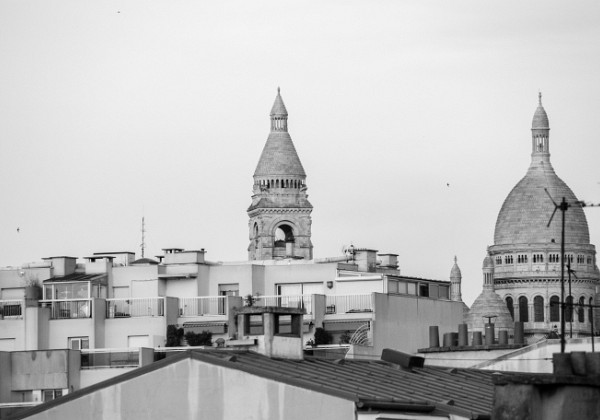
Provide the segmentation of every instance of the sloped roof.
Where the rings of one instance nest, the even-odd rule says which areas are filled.
[[[93,274],[77,273],[73,273],[68,275],[59,277],[55,277],[42,281],[45,283],[63,282],[86,281],[105,280],[107,277],[107,273]]]
[[[393,407],[408,411],[422,411],[459,414],[468,418],[489,418],[493,403],[492,371],[468,369],[447,369],[435,367],[414,367],[410,370],[402,369],[397,365],[381,361],[351,360],[331,360],[308,357],[303,360],[291,360],[271,358],[248,351],[207,349],[187,351],[77,391],[50,402],[19,413],[14,418],[23,418],[89,394],[97,390],[113,386],[188,358],[232,369],[295,386],[353,401],[360,407]]]

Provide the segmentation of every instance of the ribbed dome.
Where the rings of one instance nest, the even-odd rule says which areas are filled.
[[[287,130],[287,112],[278,87],[278,92],[273,105],[271,113],[271,130],[254,173],[255,177],[268,176],[294,176],[305,177],[306,175],[290,135]]]
[[[289,133],[281,131],[277,132],[271,132],[263,149],[262,153],[253,176],[282,176],[287,175],[306,176],[303,168]]]
[[[451,280],[456,279],[461,280],[462,278],[462,274],[460,269],[457,263],[457,259],[455,255],[454,262],[454,264],[451,270],[450,277]]]
[[[482,268],[484,269],[488,268],[493,268],[494,266],[493,261],[489,253],[488,253],[484,259],[483,261]]]
[[[532,123],[532,129],[549,129],[549,120],[546,112],[544,108],[540,104],[537,108],[534,115]]]
[[[556,203],[560,203],[563,196],[569,204],[576,202],[577,198],[568,186],[557,176],[549,163],[532,163],[525,177],[515,186],[506,199],[499,213],[496,224],[494,238],[495,245],[512,244],[539,244],[555,242],[560,244],[561,236],[561,214],[558,210],[548,228],[547,224],[555,208],[544,188],[546,188]],[[571,206],[565,213],[565,243],[578,244],[590,244],[588,224],[583,209],[578,206]]]
[[[278,115],[282,116],[286,116],[288,115],[287,110],[280,94],[280,90],[278,87],[278,92],[274,103],[270,114],[272,116]]]
[[[466,322],[472,331],[482,331],[484,328],[484,324],[488,322],[484,316],[489,315],[495,315],[491,322],[495,324],[496,330],[501,329],[505,329],[509,330],[509,336],[514,330],[514,322],[505,303],[498,294],[494,292],[493,288],[485,287],[482,292],[473,303],[466,318]]]
[[[555,208],[553,201],[558,204],[565,198],[568,204],[572,204],[565,213],[565,244],[589,244],[589,231],[585,214],[580,206],[575,205],[577,199],[572,191],[556,174],[550,162],[549,143],[549,123],[547,115],[542,105],[540,92],[539,97],[539,103],[534,115],[532,125],[532,160],[529,168],[525,176],[511,191],[504,202],[497,219],[494,237],[495,245],[561,243],[561,212],[557,211],[549,227],[547,225]]]

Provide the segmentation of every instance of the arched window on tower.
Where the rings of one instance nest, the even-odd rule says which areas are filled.
[[[572,322],[573,320],[573,298],[572,296],[568,296],[566,300],[565,313],[565,322]]]
[[[509,296],[507,297],[506,298],[506,304],[512,318],[514,321],[514,307],[513,298]]]
[[[550,322],[559,322],[560,320],[560,310],[559,297],[557,296],[552,296],[550,299]]]
[[[544,322],[544,300],[542,296],[538,296],[534,297],[534,322]]]
[[[287,256],[293,256],[293,246],[295,240],[292,227],[286,224],[282,224],[276,228],[275,233],[275,239],[274,244],[276,256],[282,257]]]
[[[585,322],[585,312],[584,308],[585,302],[585,297],[583,296],[581,296],[579,300],[578,315],[578,321],[581,323]]]
[[[525,296],[521,296],[518,300],[519,308],[519,321],[524,322],[529,322],[528,304],[528,300]]]

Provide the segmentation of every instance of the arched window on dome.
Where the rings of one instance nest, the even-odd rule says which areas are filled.
[[[572,322],[573,320],[573,298],[572,296],[568,296],[566,300],[565,315],[565,322]]]
[[[550,322],[559,322],[560,320],[560,310],[559,297],[557,296],[552,296],[550,299]]]
[[[501,256],[497,256],[496,259],[496,265],[501,265],[502,263],[502,258]]]
[[[519,321],[524,322],[529,322],[529,320],[528,299],[524,296],[520,296],[518,300],[519,312]]]
[[[544,300],[542,296],[538,296],[534,297],[534,322],[544,322]]]
[[[578,321],[581,323],[585,322],[585,312],[584,308],[585,302],[585,297],[583,296],[581,296],[579,300],[579,306],[577,310],[578,312]]]
[[[510,314],[513,320],[514,320],[514,309],[513,298],[509,296],[507,296],[505,301]]]

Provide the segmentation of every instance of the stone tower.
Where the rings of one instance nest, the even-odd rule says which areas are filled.
[[[460,269],[457,263],[457,258],[455,255],[454,260],[454,264],[451,270],[450,276],[451,286],[451,301],[462,301],[461,286],[462,278],[462,274]]]
[[[288,131],[287,124],[288,114],[278,87],[278,92],[270,114],[271,124],[270,132],[253,176],[254,180],[252,202],[247,211],[249,218],[249,239],[248,256],[249,260],[263,260],[289,258],[304,259],[312,259],[311,224],[312,206],[308,200],[306,181],[306,175]]]

